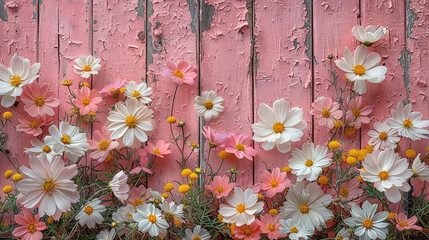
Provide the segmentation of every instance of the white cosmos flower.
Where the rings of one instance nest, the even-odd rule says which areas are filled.
[[[289,239],[294,240],[308,239],[309,236],[313,235],[310,231],[303,226],[300,226],[295,223],[292,219],[280,219],[279,222],[283,226],[279,228],[279,233],[285,235],[289,234]]]
[[[405,158],[400,159],[399,154],[394,152],[393,148],[388,148],[380,152],[379,150],[378,150],[366,155],[365,159],[362,163],[365,170],[360,170],[361,175],[364,180],[373,183],[375,188],[381,192],[384,192],[388,200],[395,203],[400,201],[401,197],[400,190],[405,191],[409,191],[410,187],[407,181],[413,174],[412,172],[408,167],[409,164],[407,159]]]
[[[309,181],[313,181],[317,179],[319,175],[322,171],[322,168],[327,167],[331,165],[331,158],[328,157],[328,148],[324,146],[319,146],[315,147],[313,143],[303,143],[302,150],[295,148],[292,152],[292,157],[289,161],[289,167],[292,168],[292,173],[297,175],[297,181],[301,181],[305,179]]]
[[[292,219],[293,223],[311,231],[312,232],[316,228],[320,230],[327,225],[325,222],[333,217],[333,214],[331,210],[327,208],[332,203],[332,196],[328,194],[324,194],[316,182],[301,181],[291,186],[286,196],[286,200],[284,204],[280,209],[280,217],[284,219]]]
[[[420,156],[420,154],[418,154],[414,160],[412,166],[412,171],[415,177],[422,180],[423,181],[428,181],[429,183],[429,168],[425,163],[421,161]]]
[[[387,32],[387,30],[385,27],[381,26],[378,28],[372,25],[368,25],[365,29],[361,26],[357,26],[353,27],[352,31],[355,38],[362,43],[367,46],[370,46],[375,42],[379,40],[384,37],[384,36]]]
[[[376,66],[380,63],[381,59],[379,54],[375,52],[368,53],[368,49],[365,45],[360,45],[355,49],[354,56],[351,52],[347,47],[344,50],[344,57],[335,61],[337,67],[346,72],[345,76],[349,81],[354,82],[354,88],[353,90],[359,94],[365,93],[367,89],[365,81],[368,81],[372,83],[378,83],[382,82],[385,78],[385,73],[387,72],[387,68],[383,66]]]
[[[202,117],[206,120],[204,121],[209,121],[213,118],[215,118],[219,117],[220,113],[222,113],[224,109],[223,104],[224,101],[222,97],[218,96],[216,92],[214,91],[205,91],[201,93],[201,96],[196,96],[195,99],[196,103],[194,105],[195,110],[197,113],[198,117]]]
[[[389,118],[387,121],[392,128],[397,130],[400,136],[409,138],[414,141],[421,139],[428,139],[429,130],[424,129],[429,126],[429,120],[422,120],[423,114],[419,112],[411,112],[411,104],[406,104],[408,105],[403,106],[402,102],[398,102],[397,106],[397,110],[392,109],[391,112],[392,118]]]
[[[37,207],[39,216],[42,217],[45,215],[52,216],[56,213],[71,211],[71,203],[76,203],[79,199],[79,193],[77,189],[77,185],[71,180],[77,173],[77,166],[74,164],[64,168],[64,162],[60,157],[56,156],[49,162],[45,156],[36,157],[30,155],[29,160],[30,169],[24,166],[20,167],[24,177],[18,184],[17,188],[22,196],[21,200],[24,207],[30,209]]]
[[[382,123],[378,122],[374,122],[374,129],[376,130],[370,130],[367,134],[372,138],[367,143],[374,146],[374,150],[390,148],[396,148],[397,144],[400,140],[401,139],[398,135],[397,130],[393,128],[386,121]]]
[[[73,65],[75,73],[79,74],[84,78],[89,78],[91,74],[98,74],[98,72],[101,68],[100,61],[100,59],[96,58],[91,55],[87,56],[82,55],[80,56],[74,60],[77,65]]]
[[[150,201],[152,201],[156,203],[163,203],[165,199],[164,198],[160,192],[152,190],[150,187],[149,190],[151,197],[149,200]]]
[[[108,188],[113,192],[117,199],[123,202],[128,199],[128,193],[130,188],[128,184],[127,185],[128,176],[123,172],[125,171],[121,171],[116,174],[108,184]]]
[[[25,149],[24,153],[34,155],[38,157],[43,156],[45,156],[48,160],[50,163],[52,159],[55,155],[58,155],[52,150],[52,146],[50,146],[45,143],[37,138],[33,138],[35,139],[30,139],[30,143],[31,143],[33,147],[31,148],[25,148]]]
[[[123,206],[119,208],[118,208],[116,212],[112,213],[112,218],[117,224],[116,228],[119,236],[121,236],[125,234],[128,234],[131,230],[126,226],[129,225],[134,225],[133,220],[133,214],[135,213],[135,209],[133,205],[126,205],[128,206]]]
[[[120,102],[115,105],[115,110],[109,112],[108,121],[109,121],[107,129],[112,132],[111,136],[112,140],[122,138],[122,143],[126,146],[138,147],[142,142],[146,142],[148,139],[148,134],[151,134],[154,129],[153,111],[146,106],[140,104],[136,101],[130,101],[126,104]],[[133,144],[136,142],[138,145]]]
[[[75,163],[81,156],[85,155],[85,151],[89,148],[89,144],[87,142],[87,138],[85,133],[81,133],[79,128],[71,125],[66,122],[60,122],[58,129],[56,125],[51,125],[48,130],[51,135],[44,138],[45,143],[50,146],[51,146],[55,153],[60,154],[64,152],[68,153],[69,158]]]
[[[258,116],[260,117],[261,121],[252,125],[254,134],[253,139],[257,142],[262,142],[262,146],[264,150],[272,150],[275,145],[281,153],[289,152],[291,149],[291,142],[299,142],[303,134],[303,130],[307,125],[306,121],[303,120],[303,112],[301,108],[293,107],[295,108],[290,108],[288,102],[284,99],[278,99],[273,104],[273,108],[263,103],[262,103],[258,109]]]
[[[170,220],[174,218],[175,219],[179,220],[180,222],[184,222],[183,215],[183,209],[184,205],[183,204],[177,205],[176,206],[174,202],[170,202],[164,201],[160,206],[160,207],[163,212],[165,217]]]
[[[354,234],[359,237],[360,240],[367,240],[380,238],[381,239],[385,239],[387,236],[388,230],[387,226],[390,224],[385,221],[388,215],[387,211],[377,213],[378,205],[376,204],[371,204],[367,201],[365,201],[361,209],[356,203],[352,203],[351,212],[351,217],[344,220],[344,223],[351,227],[357,228],[354,230]]]
[[[339,234],[337,234],[335,239],[338,240],[350,240],[351,238],[351,234],[347,229],[343,227],[338,233]]]
[[[114,228],[109,232],[108,230],[104,230],[100,232],[100,233],[96,235],[97,240],[114,240],[116,235],[115,236],[116,232],[115,234],[115,230]]]
[[[133,215],[134,221],[138,223],[138,230],[144,233],[149,232],[150,236],[155,237],[161,234],[165,234],[169,225],[162,217],[161,211],[154,206],[156,205],[150,204],[141,204],[136,209],[136,213]]]
[[[100,214],[106,211],[106,207],[100,203],[102,201],[96,198],[84,206],[82,208],[79,213],[74,217],[78,221],[81,226],[87,225],[88,228],[94,228],[96,224],[101,224],[103,221],[103,216]]]
[[[150,97],[152,93],[152,89],[150,87],[149,88],[145,82],[140,82],[142,83],[138,84],[134,81],[129,81],[125,87],[124,95],[127,96],[127,101],[133,99],[133,100],[137,100],[141,105],[145,105],[151,102],[152,100]]]
[[[38,77],[37,73],[39,72],[40,67],[40,63],[36,63],[30,66],[30,59],[24,59],[15,53],[10,62],[10,67],[7,69],[4,65],[0,64],[0,95],[2,95],[1,106],[8,108],[12,106],[16,102],[16,97],[21,96],[22,92],[22,86],[30,84]]]
[[[201,225],[197,225],[193,228],[195,229],[192,231],[190,229],[186,229],[185,231],[186,235],[182,240],[196,240],[194,239],[203,240],[209,240],[211,236],[210,235],[208,231],[200,226]]]
[[[252,189],[248,188],[244,191],[238,187],[234,187],[234,193],[229,195],[226,199],[226,204],[221,204],[220,207],[219,212],[223,217],[223,221],[227,223],[235,223],[236,226],[240,226],[244,224],[249,225],[255,220],[255,214],[262,211],[264,205],[262,202],[258,202],[257,194],[254,194]]]

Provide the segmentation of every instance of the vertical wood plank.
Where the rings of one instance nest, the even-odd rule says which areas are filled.
[[[255,89],[254,110],[255,122],[260,121],[257,111],[260,104],[264,103],[272,107],[273,102],[280,98],[285,98],[291,107],[298,107],[303,109],[304,117],[308,124],[306,128],[300,142],[292,143],[292,148],[299,148],[302,143],[307,141],[311,141],[312,129],[312,119],[309,113],[312,100],[312,37],[311,32],[312,18],[311,1],[302,1],[298,2],[269,0],[264,2],[259,1],[255,1],[255,43],[256,47],[255,64],[256,79],[255,80]],[[257,180],[260,172],[267,167],[272,168],[277,167],[281,168],[287,165],[287,160],[291,156],[290,152],[282,155],[276,148],[268,152],[262,149],[261,144],[258,142],[258,154],[255,160],[255,180]]]

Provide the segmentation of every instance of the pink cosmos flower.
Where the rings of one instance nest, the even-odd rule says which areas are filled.
[[[122,87],[124,87],[124,86],[127,81],[118,79],[113,83],[107,85],[98,93],[102,96],[111,96],[114,98],[118,98]]]
[[[202,133],[204,136],[209,142],[210,147],[214,148],[219,147],[224,147],[224,144],[228,137],[229,136],[228,133],[218,132],[215,130],[209,127],[204,126],[203,129]]]
[[[35,117],[42,117],[46,115],[51,116],[55,116],[54,108],[59,106],[59,100],[55,97],[54,92],[49,89],[49,85],[45,83],[41,84],[35,82],[30,85],[25,86],[22,96],[21,95],[21,100],[24,104],[24,109],[30,116]]]
[[[91,158],[96,159],[99,161],[97,162],[102,162],[106,159],[110,152],[112,150],[118,147],[119,143],[115,141],[110,138],[111,134],[106,128],[104,125],[101,130],[95,130],[93,134],[93,138],[92,140],[88,140],[89,148],[89,149],[94,150],[90,155]]]
[[[340,109],[340,105],[336,102],[332,102],[332,98],[318,97],[312,104],[313,109],[310,112],[310,114],[314,115],[317,120],[318,118],[318,124],[321,126],[325,126],[331,129],[334,127],[334,122],[337,120],[341,119],[343,113]]]
[[[85,115],[89,113],[90,112],[95,112],[99,109],[97,105],[103,102],[102,97],[98,97],[98,93],[95,89],[91,90],[87,87],[83,86],[80,90],[76,90],[75,92],[76,96],[76,99],[71,100],[75,106],[79,108],[79,111],[81,115]]]
[[[108,184],[108,188],[113,192],[117,199],[121,201],[122,202],[126,200],[127,200],[128,196],[129,186],[127,183],[128,177],[124,172],[125,171],[121,171],[116,174]]]
[[[127,201],[128,205],[132,205],[135,207],[136,207],[143,204],[150,196],[149,190],[147,189],[142,185],[141,186],[133,188]]]
[[[26,118],[19,116],[21,117],[18,117],[19,124],[15,127],[18,132],[24,132],[30,135],[37,136],[38,136],[43,133],[42,127],[48,125],[52,124],[52,117],[48,116],[44,117],[30,117]]]
[[[359,197],[363,195],[363,191],[364,192],[356,178],[353,178],[353,179],[347,182],[342,183],[339,190],[338,196],[336,190],[331,188],[327,190],[327,193],[331,194],[334,198],[338,198],[345,201],[346,197],[348,201],[359,202],[360,198]]]
[[[17,224],[21,226],[16,228],[15,228],[12,233],[15,237],[20,238],[26,240],[39,240],[43,238],[43,234],[40,232],[48,228],[47,227],[45,223],[41,221],[39,221],[39,216],[37,213],[34,217],[30,210],[25,208],[23,208],[23,215],[17,214],[19,215],[15,215],[14,219]]]
[[[271,172],[267,171],[269,170],[264,170],[262,175],[261,178],[261,189],[265,191],[266,191],[267,195],[269,198],[274,197],[276,193],[279,193],[283,191],[290,185],[291,181],[288,179],[286,179],[287,172],[281,172],[281,170],[277,167]]]
[[[193,85],[194,81],[194,80],[197,76],[197,72],[195,68],[184,61],[180,61],[176,68],[175,63],[169,62],[166,63],[167,69],[164,70],[162,74],[165,77],[170,77],[176,84],[180,85],[184,84]]]
[[[256,240],[260,239],[260,235],[262,232],[259,224],[259,220],[255,220],[249,225],[241,225],[240,227],[236,227],[235,234],[234,232],[235,238],[242,240]]]
[[[234,154],[237,158],[241,159],[245,156],[248,160],[252,160],[252,157],[256,156],[257,152],[251,145],[251,138],[243,134],[234,133],[229,136],[225,143],[226,148],[225,149],[226,152]]]
[[[206,189],[210,191],[214,194],[215,194],[216,198],[219,198],[228,196],[228,195],[237,184],[235,183],[229,183],[229,177],[224,175],[225,176],[215,176],[213,180],[210,184],[206,185]]]
[[[415,225],[418,220],[416,216],[414,216],[409,219],[407,217],[404,213],[401,212],[395,216],[396,223],[396,227],[399,231],[408,230],[414,229],[419,231],[422,230],[422,227]]]
[[[171,154],[171,152],[169,149],[169,143],[166,143],[162,140],[158,140],[156,144],[154,145],[150,142],[147,143],[148,145],[144,147],[144,150],[149,153],[157,156],[161,158],[164,158],[165,155]]]
[[[138,166],[132,170],[131,169],[130,174],[137,174],[143,171],[150,174],[152,173],[151,169],[147,168],[148,162],[149,162],[147,154],[143,149],[139,149],[138,152],[138,153],[140,157],[140,166]]]
[[[265,214],[260,216],[260,221],[258,222],[261,228],[262,233],[268,234],[267,235],[267,237],[272,240],[285,237],[287,235],[280,234],[279,231],[282,226],[279,221],[280,220],[279,215],[272,216],[269,214]]]
[[[367,124],[370,122],[370,118],[368,116],[372,111],[374,107],[375,106],[368,106],[370,105],[363,106],[363,97],[361,96],[357,96],[350,102],[349,107],[349,111],[347,111],[346,116],[346,121],[351,122],[350,125],[355,127],[356,129],[360,129],[362,125],[363,124]]]

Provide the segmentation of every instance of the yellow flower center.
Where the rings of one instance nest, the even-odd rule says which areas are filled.
[[[44,102],[44,97],[42,96],[37,96],[34,101],[34,104],[38,107],[40,107],[44,105],[45,101]]]
[[[110,92],[116,91],[118,89],[114,87],[115,88],[110,88],[109,91]]]
[[[85,97],[85,98],[82,99],[82,103],[84,106],[88,106],[90,104],[91,100],[90,99]]]
[[[210,101],[206,101],[204,105],[206,109],[210,109],[209,110],[213,108],[213,103]]]
[[[303,204],[299,207],[301,208],[299,209],[301,213],[306,214],[308,213],[310,209],[307,205]]]
[[[340,188],[339,195],[344,198],[348,197],[349,195],[349,189],[345,186],[344,186]]]
[[[101,141],[98,145],[98,149],[101,151],[106,151],[108,148],[110,144],[109,141],[105,140]]]
[[[125,214],[127,215],[127,217],[131,219],[133,216],[133,215],[129,213]]]
[[[157,222],[157,217],[155,215],[151,214],[148,216],[148,220],[152,223],[153,223],[153,224]]]
[[[326,109],[322,111],[322,117],[329,118],[330,116],[331,115],[329,110]]]
[[[239,151],[244,151],[245,150],[245,146],[241,143],[237,143],[236,145],[236,149]]]
[[[223,187],[221,186],[217,186],[216,189],[218,193],[223,193],[224,191]]]
[[[402,227],[404,227],[408,226],[408,223],[406,221],[402,221],[398,224]]]
[[[161,153],[159,149],[157,148],[153,150],[153,153],[156,154],[160,154]]]
[[[42,151],[46,153],[50,153],[51,152],[51,148],[50,147],[46,145],[46,147],[45,145],[42,149]]]
[[[36,232],[36,225],[32,222],[33,223],[29,223],[27,226],[27,229],[28,233],[33,234]]]
[[[353,136],[355,134],[356,130],[356,128],[352,126],[349,126],[349,125],[345,127],[345,132],[347,136]]]
[[[298,229],[296,227],[292,227],[290,230],[291,233],[298,233]]]
[[[269,231],[274,232],[276,230],[276,226],[273,224],[269,224],[267,227],[267,228]]]
[[[82,68],[84,69],[82,70],[87,72],[92,70],[92,68],[88,65],[86,65]]]
[[[384,141],[385,140],[389,137],[388,136],[386,132],[381,132],[379,135],[379,139]]]
[[[37,120],[33,120],[29,121],[29,127],[33,129],[35,129],[39,127],[39,124]]]
[[[133,97],[137,98],[141,96],[140,92],[138,91],[134,91],[132,94]]]
[[[202,239],[198,236],[195,236],[191,239],[194,240],[200,240]]]
[[[55,186],[53,180],[51,179],[47,180],[46,179],[43,185],[43,190],[47,193],[49,193],[53,191]]]
[[[236,209],[238,213],[243,213],[245,210],[245,205],[243,204],[239,204]]]
[[[361,75],[365,74],[366,68],[359,64],[355,65],[353,69],[355,73],[355,74],[360,75]]]
[[[277,123],[274,123],[273,127],[273,131],[276,133],[282,133],[285,129],[284,125],[280,122],[275,122]]]
[[[404,127],[407,128],[411,128],[413,125],[412,121],[409,119],[405,119],[403,122]]]
[[[18,74],[16,75],[12,75],[10,78],[10,83],[11,85],[16,87],[20,85],[22,82],[22,81],[19,75]]]
[[[343,237],[340,235],[339,234],[336,238],[336,240],[343,240]]]
[[[245,228],[244,233],[246,236],[250,236],[252,234],[252,230],[249,228],[250,227],[246,225]]]
[[[135,199],[133,202],[133,206],[136,207],[143,204],[144,203],[142,199],[138,198],[139,199]]]
[[[135,127],[137,123],[137,119],[134,116],[130,115],[126,118],[125,123],[125,125],[130,128],[134,128]]]
[[[92,214],[94,210],[92,206],[89,205],[85,207],[84,212],[85,214],[90,215]]]
[[[61,137],[61,142],[65,144],[70,144],[71,143],[71,139],[69,135],[63,135],[62,139]]]
[[[360,110],[358,109],[353,109],[353,116],[354,114],[355,118],[359,118],[361,115]]]
[[[309,160],[306,160],[305,165],[307,167],[311,167],[313,165],[313,161],[311,159],[307,159]]]
[[[380,171],[378,175],[381,180],[387,180],[389,177],[389,173],[385,171]]]
[[[371,228],[373,224],[372,220],[368,219],[364,219],[363,224],[363,226],[367,228],[367,229]]]
[[[174,76],[176,76],[178,78],[183,78],[184,76],[184,74],[179,70],[177,70],[173,72]]]
[[[279,184],[277,180],[272,180],[271,185],[270,183],[271,188],[274,188],[278,186]]]

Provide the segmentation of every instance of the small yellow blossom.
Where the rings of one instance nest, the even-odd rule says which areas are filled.
[[[167,183],[164,187],[164,191],[167,192],[169,192],[173,190],[174,189],[174,185],[171,183]]]
[[[406,152],[406,156],[409,158],[415,158],[417,155],[416,151],[412,149],[408,149]]]
[[[13,115],[10,111],[7,111],[3,113],[3,118],[7,120],[8,120],[12,119]]]
[[[257,195],[260,200],[265,200],[265,196],[261,194],[259,194]]]
[[[358,174],[357,179],[360,183],[364,183],[365,182],[361,175],[359,175]]]
[[[329,178],[325,176],[320,176],[318,179],[318,183],[322,185],[324,185],[328,183],[329,182]]]
[[[372,145],[367,144],[365,147],[365,149],[368,151],[366,152],[371,154],[374,150],[374,146]]]
[[[292,169],[288,166],[286,166],[282,168],[283,173],[284,172],[287,172],[288,173],[292,171]]]
[[[167,193],[163,193],[161,194],[163,198],[164,196],[165,199],[169,198],[169,194]]]
[[[195,171],[198,175],[199,174],[201,173],[201,169],[200,168],[196,168]]]
[[[54,220],[52,216],[50,216],[47,218],[47,222],[50,224],[53,224]]]
[[[345,127],[345,134],[350,137],[352,137],[356,132],[356,128],[352,126],[349,126],[349,125]]]
[[[335,121],[334,123],[334,127],[337,128],[342,128],[343,124],[342,125],[342,120],[338,121]]]
[[[192,171],[191,169],[183,169],[181,173],[182,176],[185,177],[189,177],[191,175]]]
[[[339,148],[341,144],[337,141],[331,141],[330,143],[329,141],[328,147],[331,149],[337,149]]]
[[[189,185],[184,184],[180,186],[179,186],[178,190],[180,194],[181,193],[184,194],[188,192],[190,189]]]
[[[8,179],[12,176],[13,172],[12,170],[9,170],[5,171],[4,175],[5,179]]]
[[[389,212],[387,219],[394,219],[395,217],[395,213],[391,212]]]
[[[219,152],[219,157],[222,159],[229,159],[231,157],[229,153],[224,150],[223,150]]]
[[[353,165],[357,164],[357,159],[354,157],[350,157],[352,156],[348,157],[347,156],[346,162],[351,165]]]
[[[351,149],[348,154],[349,154],[349,156],[356,158],[358,158],[359,154],[358,150],[354,149]]]
[[[357,160],[359,161],[363,161],[365,158],[367,154],[367,150],[366,149],[362,149],[358,151],[358,155]]]
[[[23,179],[23,176],[20,174],[17,174],[13,175],[12,179],[14,182],[18,182]]]
[[[276,209],[270,209],[269,212],[269,214],[273,216],[278,214],[280,212]]]
[[[111,228],[112,226],[113,228],[117,226],[117,224],[114,220],[111,224]]]
[[[13,189],[12,186],[8,185],[7,185],[3,187],[3,192],[6,194],[10,193],[10,191],[11,193]]]
[[[176,118],[172,116],[170,117],[168,117],[167,120],[168,123],[172,124],[176,123]]]
[[[197,179],[198,177],[199,176],[195,173],[192,173],[188,176],[192,179]]]
[[[72,80],[65,80],[61,82],[61,85],[66,86],[71,86],[73,82]]]

